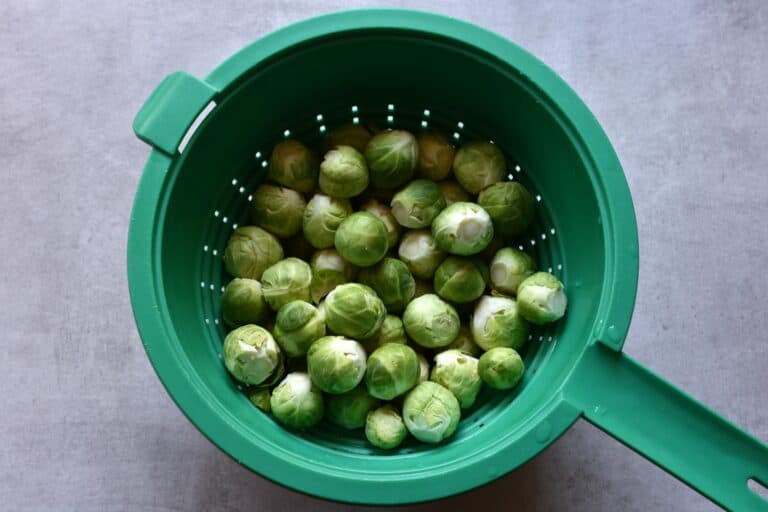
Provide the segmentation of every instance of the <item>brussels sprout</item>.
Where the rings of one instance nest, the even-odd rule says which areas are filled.
[[[318,176],[318,162],[311,150],[301,143],[295,140],[284,140],[277,144],[273,150],[269,162],[268,178],[279,184],[304,193],[309,193],[314,189]]]
[[[490,142],[476,141],[463,145],[456,153],[453,163],[454,175],[461,186],[471,194],[477,194],[487,187],[502,180],[506,171],[506,161],[504,155],[498,147]]]
[[[327,152],[320,167],[319,186],[324,193],[330,196],[340,198],[349,198],[358,195],[368,186],[369,178],[368,169],[363,155],[352,147],[341,145]]]
[[[457,202],[470,202],[471,198],[469,194],[456,182],[451,180],[447,180],[436,183],[446,202],[446,206],[449,206]]]
[[[534,214],[534,200],[530,193],[519,182],[505,182],[492,185],[480,192],[477,203],[486,210],[492,219],[495,231],[503,236],[515,236],[523,234],[532,222]]]
[[[515,295],[521,282],[535,272],[536,266],[535,262],[531,256],[524,252],[514,248],[503,248],[496,253],[491,262],[490,271],[490,278],[494,289],[509,295]]]
[[[265,329],[256,325],[245,325],[230,332],[225,338],[223,345],[223,358],[226,367],[233,377],[246,384],[257,385],[267,380],[277,367],[282,358],[280,349],[270,333]]]
[[[316,252],[312,258],[310,265],[312,272],[312,281],[310,289],[312,301],[317,304],[332,290],[337,286],[348,282],[352,280],[355,274],[355,270],[350,263],[343,259],[339,253],[334,249],[325,249]]]
[[[368,391],[372,396],[385,400],[390,400],[404,393],[416,385],[420,373],[419,364],[416,352],[410,347],[403,344],[389,343],[383,345],[374,351],[368,358],[365,381]]]
[[[248,396],[249,400],[258,408],[263,411],[269,413],[271,409],[270,404],[271,393],[269,389],[261,388],[257,388],[249,391]]]
[[[518,349],[525,343],[528,332],[528,323],[519,312],[517,301],[509,298],[484,296],[477,302],[471,321],[471,330],[475,343],[485,351],[495,347],[507,347]]]
[[[478,371],[478,359],[458,350],[447,350],[435,355],[435,365],[432,370],[431,380],[443,386],[454,394],[458,400],[461,408],[465,409],[473,406],[482,384]]]
[[[518,304],[521,315],[527,320],[535,324],[541,325],[557,321],[564,315],[567,305],[567,298],[564,292],[563,284],[553,275],[547,272],[537,272],[524,280],[517,289]]]
[[[347,392],[355,388],[362,380],[366,371],[366,354],[362,346],[356,341],[340,336],[326,336],[315,341],[311,346],[307,354],[307,362],[308,372],[313,383],[324,392],[332,394],[339,394]]]
[[[329,150],[339,146],[348,146],[352,147],[362,154],[367,144],[371,137],[370,131],[365,127],[358,124],[349,123],[340,126],[330,131],[325,140],[325,147]]]
[[[478,258],[463,258],[450,255],[436,270],[434,278],[434,289],[439,296],[447,300],[460,304],[473,301],[482,295],[486,287],[487,282],[484,276],[484,269],[487,273],[487,268],[484,262]]]
[[[221,309],[224,322],[231,327],[236,327],[247,324],[258,324],[266,318],[268,311],[267,305],[263,296],[261,285],[258,280],[242,278],[234,278],[226,287],[221,297]]]
[[[387,315],[384,320],[379,330],[370,338],[362,342],[366,352],[370,354],[378,348],[387,343],[407,344],[407,340],[402,321],[399,317],[392,315]]]
[[[458,314],[454,308],[434,294],[428,294],[417,298],[410,302],[406,308],[403,317],[403,323],[407,334],[416,343],[426,348],[434,348],[446,346],[455,340],[459,332],[460,322]]]
[[[385,305],[370,287],[356,283],[349,283],[338,286],[327,295],[325,302],[325,316],[327,325],[334,333],[362,340],[372,337],[381,327],[386,315]]]
[[[417,383],[420,383],[429,380],[430,372],[430,366],[428,361],[425,356],[421,354],[417,354],[418,359],[419,363],[419,375]]]
[[[489,350],[482,355],[479,360],[478,372],[481,378],[489,387],[500,390],[512,389],[518,384],[522,377],[525,369],[524,363],[517,351],[508,347],[496,347]]]
[[[306,203],[302,195],[296,191],[288,188],[264,184],[258,187],[254,193],[251,214],[253,222],[280,238],[289,238],[301,231],[303,215]]]
[[[358,278],[360,282],[372,288],[383,302],[388,312],[393,313],[401,312],[414,296],[415,292],[415,281],[406,264],[395,258],[385,258],[374,266],[361,270]]]
[[[348,200],[335,198],[322,194],[315,194],[308,203],[303,215],[303,234],[307,241],[315,248],[322,249],[333,247],[335,234],[342,221],[352,213],[352,208]]]
[[[326,396],[325,410],[325,414],[329,421],[334,424],[347,429],[354,429],[363,427],[365,425],[367,416],[370,411],[379,405],[379,400],[371,396],[364,385],[360,384],[352,390],[342,394],[330,395]]]
[[[289,427],[297,429],[304,429],[309,428],[319,423],[323,416],[324,410],[324,403],[322,394],[319,389],[314,386],[307,373],[295,372],[287,375],[279,385],[273,390],[270,401],[272,413],[278,421]]]
[[[458,202],[444,209],[435,219],[432,225],[432,232],[436,245],[442,250],[452,254],[461,255],[472,255],[482,252],[490,243],[494,234],[494,230],[492,220],[486,211],[474,203]]]
[[[379,133],[372,137],[365,148],[365,158],[370,172],[371,180],[375,186],[385,188],[395,188],[401,186],[412,178],[418,161],[418,145],[416,139],[411,133],[401,130],[392,130]]]
[[[316,250],[307,240],[303,235],[303,232],[290,238],[283,240],[282,243],[285,257],[293,257],[307,261],[309,261]]]
[[[444,209],[446,205],[445,200],[434,182],[427,180],[419,179],[411,182],[394,196],[390,204],[392,213],[400,225],[409,228],[424,228],[429,226],[440,211]]]
[[[462,325],[456,338],[451,344],[445,347],[447,349],[451,349],[458,350],[471,356],[477,357],[480,355],[481,351],[480,347],[474,342],[470,329],[467,327]]]
[[[421,229],[406,232],[402,238],[398,251],[398,256],[407,266],[414,276],[423,279],[431,279],[436,269],[445,258],[446,256],[444,252],[438,248],[434,238],[429,230]]]
[[[371,213],[380,219],[384,224],[388,233],[388,247],[391,248],[396,246],[400,235],[400,226],[391,211],[389,207],[375,199],[369,199],[360,206],[360,211]]]
[[[435,132],[426,132],[421,134],[417,137],[418,149],[418,159],[417,172],[419,176],[434,181],[443,180],[450,174],[454,156],[454,149],[451,143],[442,134]]]
[[[360,267],[367,267],[375,264],[384,257],[388,249],[388,232],[384,223],[373,214],[365,212],[356,212],[346,218],[336,231],[334,242],[336,250],[349,262]]]
[[[388,404],[368,413],[365,424],[365,435],[369,442],[376,447],[382,449],[392,449],[400,445],[407,435],[407,430],[401,416],[392,405]]]
[[[403,406],[403,418],[408,431],[418,440],[429,443],[437,443],[451,436],[455,431],[461,415],[459,402],[449,390],[437,383],[430,381],[426,381],[419,384],[407,394]]]
[[[274,336],[284,353],[290,357],[304,356],[312,343],[325,335],[326,328],[324,316],[312,305],[301,300],[296,300],[288,303],[280,308],[277,314],[274,330]]]
[[[262,276],[262,289],[266,302],[275,311],[279,311],[282,306],[294,300],[310,301],[310,289],[312,278],[312,273],[309,265],[300,259],[291,257],[282,260],[265,270]]]
[[[223,259],[227,272],[236,277],[255,279],[260,279],[265,269],[283,259],[284,253],[279,241],[270,233],[260,228],[253,226],[238,227],[230,238],[223,254]]]

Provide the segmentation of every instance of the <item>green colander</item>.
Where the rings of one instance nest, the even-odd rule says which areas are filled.
[[[142,107],[133,125],[137,135],[153,147],[137,191],[131,219],[128,248],[128,276],[135,317],[148,356],[171,397],[203,434],[243,465],[276,482],[305,493],[350,503],[389,504],[430,500],[472,489],[502,476],[538,454],[581,416],[729,509],[768,508],[768,504],[748,488],[749,479],[768,485],[768,448],[621,353],[633,309],[638,273],[637,231],[630,194],[619,161],[599,124],[573,91],[549,68],[511,42],[474,26],[438,15],[398,10],[346,11],[316,18],[279,30],[239,51],[203,80],[178,71],[164,79]],[[440,128],[458,143],[475,138],[493,139],[511,160],[509,179],[522,181],[537,197],[537,218],[529,233],[515,243],[536,253],[541,266],[561,277],[569,294],[569,312],[560,324],[533,332],[524,357],[528,370],[521,386],[513,393],[485,393],[464,417],[454,438],[440,446],[406,444],[394,452],[380,452],[368,445],[362,434],[324,425],[306,432],[288,431],[253,406],[226,372],[221,360],[222,337],[219,296],[226,281],[221,252],[233,229],[246,223],[251,190],[264,178],[270,147],[286,136],[317,144],[324,133],[339,124],[366,120],[381,127]]]

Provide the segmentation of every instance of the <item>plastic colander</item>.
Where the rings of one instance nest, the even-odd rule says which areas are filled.
[[[203,80],[178,71],[162,81],[139,112],[133,125],[137,135],[153,147],[137,191],[131,219],[128,248],[128,276],[135,317],[148,356],[171,397],[202,433],[241,464],[276,482],[305,493],[348,502],[388,504],[430,500],[472,489],[504,475],[542,451],[581,416],[728,509],[768,508],[768,504],[748,487],[748,480],[768,484],[768,448],[621,353],[633,308],[638,272],[637,231],[630,194],[619,161],[599,124],[573,91],[549,68],[508,40],[466,23],[433,14],[395,10],[346,11],[305,21],[268,35],[235,54]],[[521,385],[512,393],[483,393],[475,407],[464,414],[455,437],[438,446],[410,442],[389,453],[370,447],[359,430],[351,432],[323,424],[304,433],[285,429],[252,405],[223,366],[219,297],[227,278],[222,265],[222,251],[233,229],[246,223],[251,190],[263,179],[270,150],[281,138],[292,137],[315,144],[335,125],[362,121],[414,130],[438,127],[458,143],[475,138],[492,139],[510,158],[509,178],[523,182],[538,199],[536,221],[528,234],[514,243],[536,253],[541,267],[553,271],[566,285],[570,309],[562,322],[533,332],[524,355],[528,370]]]

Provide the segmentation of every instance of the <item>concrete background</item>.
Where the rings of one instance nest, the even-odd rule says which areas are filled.
[[[149,150],[131,135],[131,118],[163,75],[180,68],[201,76],[236,50],[269,31],[307,16],[366,3],[347,1],[192,2],[9,0],[0,3],[0,320],[0,509],[19,511],[360,510],[302,496],[253,475],[219,452],[190,425],[164,392],[145,357],[133,324],[125,276],[126,231],[133,193]],[[622,158],[635,201],[641,239],[641,274],[635,319],[626,344],[627,352],[766,442],[768,438],[768,316],[766,312],[768,225],[768,3],[761,1],[606,2],[468,2],[393,2],[459,16],[505,35],[539,56],[569,82],[597,115]],[[581,421],[547,451],[521,469],[484,488],[446,501],[401,509],[415,511],[468,510],[483,502],[482,510],[671,510],[699,511],[715,509],[707,500],[589,425]]]

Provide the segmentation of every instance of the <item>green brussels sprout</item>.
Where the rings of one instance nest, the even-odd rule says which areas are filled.
[[[485,290],[487,281],[484,276],[484,271],[487,272],[487,266],[480,258],[463,258],[455,256],[448,256],[435,271],[434,282],[434,290],[440,297],[458,304],[468,303],[480,297]]]
[[[298,192],[289,188],[281,187],[262,183],[253,194],[253,201],[251,212],[253,222],[280,238],[288,238],[300,232],[302,227],[302,218],[306,204],[302,195]]]
[[[524,362],[516,350],[508,347],[496,347],[489,350],[482,355],[479,360],[478,372],[481,378],[489,387],[499,390],[505,390],[514,388],[520,381],[523,375],[525,369]]]
[[[436,269],[445,258],[445,253],[439,249],[431,232],[426,229],[407,231],[403,236],[398,251],[398,256],[403,261],[414,276],[423,279],[431,279]]]
[[[258,227],[252,226],[238,227],[231,236],[223,253],[223,259],[227,272],[235,277],[255,279],[260,279],[265,269],[281,260],[284,256],[283,249],[279,241],[270,233]]]
[[[379,405],[379,400],[369,394],[365,386],[361,384],[352,390],[342,394],[330,395],[326,396],[325,411],[326,418],[332,423],[347,429],[354,429],[364,427],[368,413]]]
[[[384,320],[379,330],[370,338],[361,342],[367,353],[371,353],[381,346],[387,343],[407,344],[407,339],[402,321],[399,317],[392,315],[387,315]]]
[[[340,336],[326,336],[314,341],[307,353],[307,362],[308,372],[313,383],[320,389],[326,393],[339,394],[353,390],[362,380],[366,371],[366,354],[362,346],[356,341]]]
[[[314,189],[318,176],[318,161],[310,149],[296,140],[284,140],[277,144],[273,149],[269,162],[268,178],[283,186],[305,193],[309,193]]]
[[[375,199],[369,199],[360,206],[360,211],[371,213],[380,219],[384,224],[388,233],[388,247],[391,248],[396,246],[398,242],[400,234],[400,226],[391,211],[389,207]]]
[[[294,300],[310,301],[310,289],[312,278],[312,272],[309,264],[297,258],[292,257],[281,260],[264,271],[261,282],[263,294],[268,305],[275,311],[279,311],[282,306]]]
[[[518,349],[526,342],[528,331],[528,323],[519,312],[518,304],[514,299],[500,297],[484,296],[477,302],[471,321],[471,332],[476,344],[485,351],[495,347],[507,347]]]
[[[459,332],[460,324],[459,316],[454,308],[434,294],[427,294],[412,300],[407,306],[403,315],[403,323],[407,334],[416,343],[426,348],[434,348],[446,346],[455,340]]]
[[[265,329],[256,325],[246,325],[231,331],[225,338],[223,345],[223,359],[226,367],[233,377],[246,384],[257,385],[267,380],[279,364],[282,358],[280,350],[272,335]]]
[[[310,289],[312,301],[317,304],[332,290],[337,286],[348,282],[352,280],[355,274],[355,268],[348,262],[334,249],[325,249],[316,252],[312,258],[310,265],[312,272],[312,281]]]
[[[365,160],[362,154],[352,147],[342,145],[326,153],[323,161],[320,166],[319,187],[324,193],[330,196],[340,198],[348,198],[356,196],[365,190],[369,182],[369,175]]]
[[[465,409],[473,406],[482,384],[478,371],[478,359],[455,349],[441,352],[435,356],[435,365],[432,370],[431,380],[443,386],[454,394],[458,400],[461,408]]]
[[[395,258],[385,258],[373,267],[364,268],[360,271],[358,279],[362,283],[372,288],[383,302],[388,312],[393,313],[401,312],[410,301],[415,293],[415,281],[406,264]]]
[[[346,218],[336,231],[334,242],[336,250],[349,262],[360,267],[367,267],[375,264],[384,257],[388,249],[388,232],[384,223],[373,214],[365,212],[356,212]]]
[[[449,206],[457,202],[471,202],[471,196],[456,182],[452,180],[447,180],[436,183],[441,192],[446,202],[446,206]]]
[[[365,424],[365,435],[369,442],[374,446],[381,449],[392,449],[400,445],[407,435],[407,431],[403,419],[395,407],[389,404],[385,405],[368,413]]]
[[[312,343],[325,335],[326,328],[324,317],[313,305],[301,300],[295,300],[286,304],[279,309],[276,318],[275,326],[273,331],[275,339],[285,354],[290,357],[296,357],[305,355]]]
[[[401,130],[392,130],[379,133],[373,136],[366,146],[364,153],[370,172],[371,180],[375,186],[385,188],[396,188],[408,182],[413,176],[418,160],[418,145],[416,139],[411,133]]]
[[[434,294],[435,292],[431,282],[417,279],[415,279],[415,292],[414,296],[412,300],[427,294]]]
[[[282,243],[285,257],[293,257],[307,261],[309,261],[316,250],[307,240],[303,235],[303,232],[290,238],[283,240]]]
[[[418,150],[418,160],[417,171],[418,175],[426,179],[434,181],[443,180],[450,174],[454,156],[454,149],[452,145],[445,136],[436,132],[424,132],[417,136]]]
[[[428,361],[425,356],[421,354],[417,354],[418,359],[419,363],[419,376],[417,380],[417,384],[429,380],[430,372],[430,366]]]
[[[486,211],[475,203],[459,202],[444,209],[435,219],[432,225],[432,234],[436,244],[440,249],[449,253],[463,256],[476,254],[482,252],[490,243],[493,238],[494,232],[492,220]]]
[[[279,422],[291,428],[298,429],[308,429],[321,421],[324,411],[324,403],[323,396],[319,389],[313,385],[308,374],[303,372],[294,372],[287,375],[273,391],[270,400],[270,405],[272,413]]]
[[[322,249],[333,247],[335,234],[341,222],[349,216],[353,211],[349,201],[345,199],[335,198],[322,194],[315,194],[308,203],[303,215],[303,234],[307,241],[315,248]]]
[[[492,143],[483,141],[477,141],[465,144],[456,153],[453,163],[453,172],[460,185],[468,192],[472,194],[477,194],[490,185],[502,181],[506,173],[506,160],[500,149]]]
[[[476,357],[480,355],[481,351],[480,347],[475,343],[472,337],[471,331],[467,326],[462,325],[456,338],[451,344],[445,347],[448,350],[458,350],[471,356]]]
[[[368,391],[372,396],[385,400],[390,400],[404,393],[416,385],[420,372],[417,354],[412,348],[407,345],[395,343],[387,343],[375,350],[368,358],[365,380]]]
[[[564,292],[564,286],[555,276],[547,272],[537,272],[523,280],[517,290],[517,296],[520,313],[527,321],[540,325],[554,322],[563,317],[567,306],[567,298]]]
[[[327,296],[325,302],[325,316],[327,325],[334,333],[361,340],[372,337],[379,330],[383,323],[386,315],[385,305],[370,287],[356,283],[348,283],[337,286]]]
[[[431,381],[426,381],[419,384],[407,394],[403,406],[403,418],[408,431],[419,441],[430,443],[438,443],[454,434],[461,416],[459,401],[450,391],[441,385]]]
[[[446,205],[445,200],[436,184],[430,180],[419,179],[411,182],[403,189],[395,194],[390,204],[392,213],[400,225],[409,228],[424,228],[429,226],[440,211],[444,209]]]
[[[359,124],[348,123],[335,128],[329,132],[325,140],[325,147],[327,151],[339,146],[348,146],[352,147],[362,154],[367,144],[371,137],[371,132],[365,127]]]
[[[490,269],[490,277],[493,288],[507,295],[515,295],[520,284],[525,279],[535,272],[536,266],[534,259],[528,254],[515,248],[508,247],[500,250],[496,253],[491,262]]]
[[[268,413],[271,411],[270,402],[271,394],[269,389],[263,388],[257,388],[249,391],[248,393],[248,397],[251,403],[264,412]]]
[[[247,324],[258,324],[266,318],[268,312],[268,308],[263,296],[261,285],[256,279],[234,278],[226,287],[221,297],[221,309],[224,322],[231,327],[236,327]]]
[[[487,211],[493,222],[495,231],[505,236],[517,236],[523,234],[531,224],[534,214],[534,199],[524,186],[516,182],[503,182],[491,185],[482,191],[478,197],[478,204]]]

